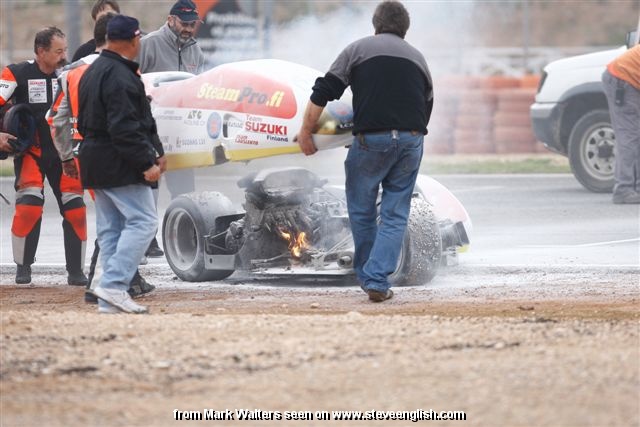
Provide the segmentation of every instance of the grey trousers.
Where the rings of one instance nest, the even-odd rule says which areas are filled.
[[[179,195],[195,191],[195,171],[192,169],[178,169],[180,170],[167,171],[164,175],[166,185],[171,195],[171,199],[175,199]]]
[[[602,77],[603,84],[609,107],[611,118],[616,140],[615,151],[615,165],[614,172],[615,184],[613,193],[620,196],[635,192],[640,192],[640,90],[634,87],[628,83],[617,78],[605,71]],[[619,89],[622,93],[623,101],[621,105],[616,105],[616,93]]]

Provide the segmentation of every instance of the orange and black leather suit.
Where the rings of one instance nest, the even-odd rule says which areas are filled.
[[[83,191],[80,181],[63,174],[61,161],[53,144],[48,124],[45,118],[46,113],[50,106],[57,86],[56,73],[46,74],[41,72],[34,60],[6,66],[0,76],[0,107],[11,100],[15,104],[28,104],[37,122],[37,130],[33,144],[26,153],[14,158],[16,201],[16,209],[11,229],[14,260],[18,265],[31,265],[34,261],[40,233],[44,201],[44,178],[46,177],[56,198],[63,220],[64,245],[67,271],[72,272],[82,271],[87,236],[86,219],[86,210],[82,195]]]

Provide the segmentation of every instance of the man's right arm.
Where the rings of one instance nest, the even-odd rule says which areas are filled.
[[[317,152],[317,148],[314,143],[312,138],[312,134],[325,107],[317,105],[311,100],[307,104],[303,118],[303,123],[299,132],[294,139],[300,146],[302,152],[306,155],[311,155]]]
[[[74,158],[73,149],[73,137],[72,139],[73,126],[71,122],[72,116],[71,107],[68,101],[67,87],[64,81],[64,88],[59,95],[61,98],[56,112],[53,118],[53,141],[62,162],[63,170],[64,174],[73,178],[78,178],[79,174]]]
[[[50,111],[52,116],[53,134],[53,141],[59,155],[61,161],[64,162],[73,159],[73,142],[72,137],[73,127],[71,122],[72,118],[71,107],[68,100],[67,74],[62,74],[59,79],[59,87],[58,94]]]

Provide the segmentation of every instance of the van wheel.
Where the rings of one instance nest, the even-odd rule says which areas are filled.
[[[569,136],[568,156],[572,171],[577,180],[586,188],[591,191],[600,193],[612,191],[614,184],[614,168],[615,158],[614,154],[615,138],[608,110],[596,110],[588,113],[578,120]]]

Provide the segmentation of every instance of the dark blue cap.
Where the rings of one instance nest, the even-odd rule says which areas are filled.
[[[197,11],[196,6],[191,0],[178,0],[173,6],[170,11],[170,15],[177,16],[181,20],[185,22],[189,22],[196,21],[200,19]]]
[[[109,21],[107,28],[107,36],[108,40],[127,40],[132,39],[141,34],[138,20],[132,17],[121,15],[117,15]]]

